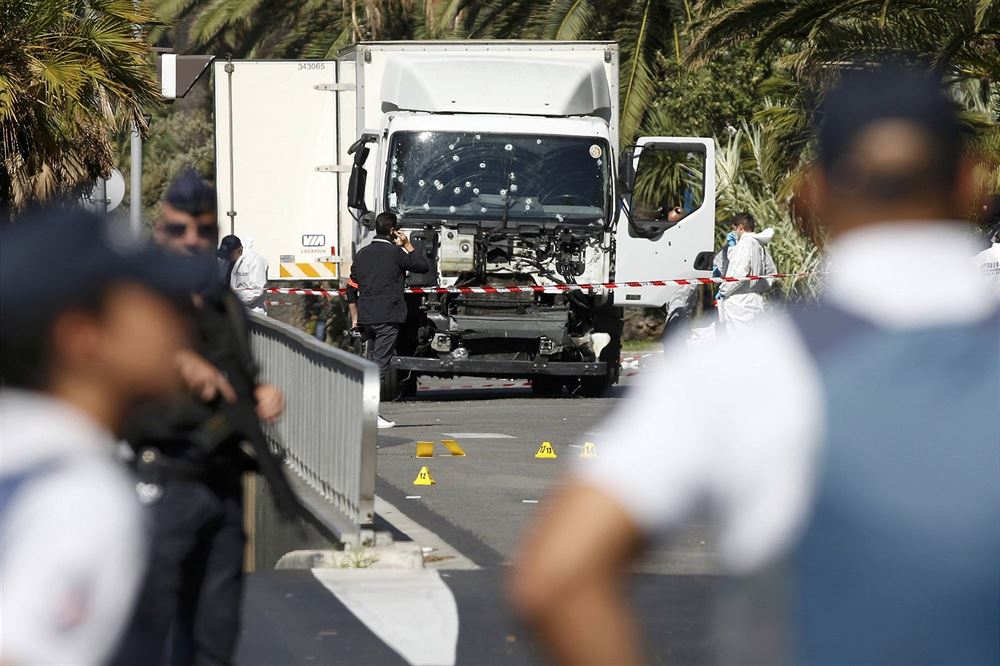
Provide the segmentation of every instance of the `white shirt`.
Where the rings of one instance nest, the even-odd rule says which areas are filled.
[[[707,501],[721,521],[719,540],[722,559],[735,571],[745,572],[766,565],[796,541],[810,502],[815,458],[824,426],[821,379],[787,314],[775,313],[760,317],[739,339],[719,338],[716,344],[688,348],[684,341],[676,338],[667,345],[660,364],[598,431],[605,434],[596,443],[601,457],[577,465],[576,478],[615,497],[640,528],[651,534],[664,534],[681,525],[697,505]],[[978,321],[991,315],[997,304],[969,261],[971,240],[961,223],[887,224],[860,229],[843,237],[830,248],[826,296],[842,309],[888,329],[903,329]]]
[[[112,458],[115,443],[110,433],[70,406],[43,395],[24,391],[0,390],[0,475],[5,478],[33,468],[42,470],[18,488],[0,516],[0,664],[98,664],[107,659],[131,613],[145,565],[146,548],[140,508],[129,477]]]
[[[247,239],[243,253],[236,261],[233,268],[230,281],[231,287],[246,307],[265,314],[265,290],[268,279],[268,265],[266,259],[252,248],[254,244],[253,239]]]
[[[1000,242],[994,242],[992,246],[976,255],[975,259],[975,263],[981,273],[991,285],[994,296],[1000,297]]]

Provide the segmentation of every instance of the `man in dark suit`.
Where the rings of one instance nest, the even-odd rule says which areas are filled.
[[[406,272],[425,273],[431,270],[426,258],[417,253],[406,234],[399,230],[397,216],[390,212],[383,212],[376,217],[375,224],[376,235],[370,244],[360,250],[354,260],[347,288],[347,296],[353,327],[361,327],[369,344],[370,358],[379,365],[381,378],[384,383],[388,373],[400,327],[407,317],[407,308],[404,297],[404,283]],[[379,416],[379,428],[390,428],[395,424]]]

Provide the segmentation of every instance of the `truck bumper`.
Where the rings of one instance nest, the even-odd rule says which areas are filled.
[[[610,370],[606,362],[557,362],[501,360],[484,360],[470,359],[458,360],[395,356],[392,360],[392,367],[399,370],[410,371],[423,375],[448,377],[455,376],[469,376],[519,378],[528,378],[541,375],[578,377],[607,375]]]

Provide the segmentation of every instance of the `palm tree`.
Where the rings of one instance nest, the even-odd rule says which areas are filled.
[[[144,129],[143,110],[157,103],[158,93],[147,45],[133,33],[133,25],[148,26],[154,21],[144,9],[134,9],[131,0],[0,0],[0,140],[4,146],[0,174],[0,206],[19,210],[32,203],[74,195],[111,169],[114,159],[113,134],[134,122]]]
[[[717,49],[750,40],[758,57],[773,56],[780,71],[761,91],[772,100],[756,116],[771,139],[781,146],[782,163],[791,177],[782,188],[783,194],[794,187],[799,166],[810,154],[814,110],[820,94],[847,66],[890,60],[901,60],[925,66],[941,77],[959,102],[968,110],[967,121],[977,131],[978,141],[973,146],[985,159],[980,175],[984,188],[1000,189],[1000,160],[993,151],[1000,142],[1000,0],[741,0],[733,2],[702,0],[698,8],[704,15],[688,53],[689,61],[696,63],[710,58]]]
[[[719,46],[747,39],[753,40],[758,54],[789,44],[791,49],[782,59],[784,65],[797,75],[816,79],[831,71],[830,65],[842,62],[891,57],[912,57],[931,64],[940,73],[966,78],[995,79],[1000,75],[1000,0],[751,0],[745,0],[723,6],[705,19],[690,49],[693,58],[706,58]],[[720,4],[717,0],[703,0],[701,10],[707,12]]]

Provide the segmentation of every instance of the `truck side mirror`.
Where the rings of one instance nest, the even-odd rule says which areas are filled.
[[[630,147],[622,151],[619,159],[617,185],[620,194],[630,194],[633,192],[635,179],[634,156],[634,147]]]
[[[364,196],[365,196],[367,177],[367,172],[363,165],[369,154],[370,149],[364,146],[355,151],[348,187],[347,198],[347,205],[351,208],[364,212],[368,211]]]
[[[364,211],[360,216],[359,221],[362,227],[369,229],[374,229],[375,219],[375,214],[371,211]]]

